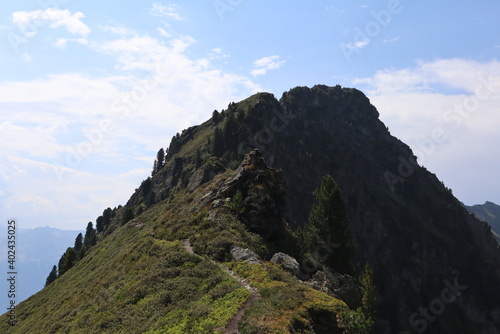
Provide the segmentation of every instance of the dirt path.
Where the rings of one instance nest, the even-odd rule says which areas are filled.
[[[235,279],[246,289],[250,291],[251,295],[231,320],[229,321],[227,326],[224,331],[224,334],[239,334],[238,325],[239,322],[245,313],[250,307],[252,303],[256,300],[262,298],[255,288],[251,287],[249,283],[244,279],[238,276],[231,270],[222,264],[216,261],[210,260],[213,263],[217,265],[225,271],[229,275]],[[190,243],[189,239],[183,239],[182,242],[185,249],[188,253],[196,255]]]

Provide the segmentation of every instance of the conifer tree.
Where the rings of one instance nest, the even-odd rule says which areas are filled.
[[[164,167],[165,157],[165,152],[163,148],[161,148],[157,153],[156,160],[155,158],[152,174],[152,176],[162,169]]]
[[[214,156],[222,157],[220,156],[222,156],[224,147],[223,148],[224,142],[224,140],[222,132],[220,131],[218,127],[217,126],[214,130],[214,134],[212,142],[212,152]]]
[[[325,264],[341,273],[353,275],[355,273],[354,258],[354,241],[352,237],[350,227],[347,221],[346,206],[341,194],[340,190],[333,178],[328,175],[322,178],[320,187],[313,192],[315,200],[310,212],[309,218],[309,222],[314,228],[318,230],[320,237],[325,244],[330,245],[335,245],[328,257]]]
[[[126,208],[124,214],[123,212],[122,221],[122,225],[126,224],[129,221],[134,218],[134,214],[131,208]]]
[[[219,121],[220,115],[218,111],[216,110],[214,110],[212,114],[212,119],[214,123],[217,123]]]
[[[373,323],[375,322],[377,314],[376,311],[376,295],[375,286],[373,280],[373,272],[371,268],[368,263],[366,263],[362,274],[360,278],[360,282],[362,285],[362,290],[363,294],[362,301],[362,310],[364,315]]]
[[[54,265],[46,280],[45,286],[49,285],[51,283],[57,279],[57,266]]]
[[[104,220],[103,216],[99,216],[96,220],[96,229],[97,233],[99,233],[103,231],[104,227]]]
[[[58,266],[59,276],[63,275],[67,271],[72,268],[77,261],[77,255],[75,249],[71,247],[69,247],[63,255],[59,261]]]
[[[80,252],[83,246],[83,237],[82,233],[79,233],[75,240],[74,248],[76,252]]]
[[[96,234],[95,230],[94,230],[92,222],[89,222],[86,228],[86,231],[83,243],[83,247],[85,250],[85,251],[89,249],[94,245],[95,245],[97,241]]]
[[[161,148],[157,153],[157,159],[156,157],[157,163],[157,171],[161,170],[164,166],[165,157],[165,153],[163,148]]]
[[[108,208],[103,211],[103,224],[104,228],[109,225],[111,218],[112,213],[112,209],[108,207]]]

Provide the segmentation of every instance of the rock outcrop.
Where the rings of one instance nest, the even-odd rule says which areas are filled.
[[[279,265],[285,270],[291,273],[296,276],[300,276],[300,266],[297,260],[291,256],[281,252],[277,252],[279,253],[274,254],[270,261],[270,262],[275,263]]]
[[[344,275],[329,269],[323,269],[313,274],[311,279],[305,283],[317,290],[322,291],[328,294],[344,301],[350,308],[355,309],[361,306],[362,296],[361,284],[355,279],[348,275]]]
[[[232,258],[236,261],[245,261],[251,264],[256,264],[261,263],[256,253],[250,249],[246,248],[242,248],[237,246],[232,246],[230,250],[230,251]]]
[[[279,243],[286,228],[285,223],[282,219],[284,207],[285,185],[284,177],[281,171],[272,169],[267,166],[261,154],[258,150],[253,150],[246,155],[245,158],[232,177],[222,185],[217,194],[218,198],[232,198],[238,190],[242,193],[245,211],[240,214],[240,218],[251,231],[259,234],[266,240]]]

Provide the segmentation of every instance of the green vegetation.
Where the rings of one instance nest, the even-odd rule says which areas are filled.
[[[259,300],[255,301],[245,314],[239,326],[241,333],[249,334],[270,333],[369,333],[370,325],[359,311],[351,311],[344,302],[319,291],[315,290],[300,282],[288,272],[284,272],[280,267],[272,263],[257,264],[239,263],[231,263],[230,266],[239,276],[249,280],[251,285],[257,288],[261,296]]]
[[[377,314],[376,307],[376,295],[375,286],[373,280],[373,271],[367,262],[362,273],[360,280],[362,287],[363,292],[362,303],[362,309],[363,313],[369,320],[372,325],[373,325],[376,319]]]
[[[340,273],[355,276],[356,270],[354,255],[355,253],[354,242],[347,219],[346,206],[339,189],[336,183],[332,177],[328,175],[322,178],[321,185],[313,193],[315,200],[310,212],[309,219],[309,223],[297,230],[296,235],[299,252],[302,259],[307,259],[318,266],[325,266],[334,269]],[[328,250],[328,254],[310,251],[319,245],[325,245],[325,249]]]
[[[57,270],[57,266],[54,265],[46,280],[45,286],[46,286],[53,282],[57,279],[58,275]]]
[[[106,228],[107,234],[95,232],[92,222],[88,224],[82,246],[85,255],[77,262],[75,247],[68,248],[59,267],[59,278],[47,284],[46,288],[18,306],[18,326],[10,327],[0,318],[0,333],[55,333],[60,332],[83,333],[222,333],[227,324],[249,297],[250,292],[209,259],[230,261],[229,249],[233,245],[254,249],[262,258],[270,258],[269,246],[259,235],[250,232],[238,218],[238,213],[244,211],[242,194],[237,192],[229,204],[212,208],[210,199],[199,200],[221,181],[216,179],[203,185],[192,193],[179,188],[173,197],[165,198],[122,226],[122,218],[131,207],[116,209]],[[254,266],[243,263],[227,263],[237,274],[249,280],[262,296],[246,313],[240,324],[242,333],[305,333],[314,326],[341,333],[343,324],[335,320],[345,314],[356,315],[343,302],[306,286],[276,265],[269,263]],[[189,238],[197,255],[190,254],[184,249],[180,240]],[[227,179],[235,173],[228,169],[221,177]],[[104,213],[102,220],[107,220],[110,214]]]
[[[152,174],[153,175],[157,173],[159,171],[164,167],[165,159],[165,152],[163,148],[162,148],[157,152],[157,156],[154,162],[154,164]]]

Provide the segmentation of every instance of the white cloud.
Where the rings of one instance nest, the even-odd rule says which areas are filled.
[[[155,16],[163,17],[179,21],[183,19],[179,13],[178,12],[178,6],[174,5],[162,5],[161,3],[155,2],[157,3],[153,3],[153,5],[151,9],[150,10],[151,14]]]
[[[395,38],[390,38],[383,40],[383,43],[390,43],[395,42],[401,39],[401,37],[393,37]]]
[[[0,182],[2,191],[6,194],[0,201],[0,211],[24,221],[31,227],[48,225],[61,228],[80,229],[100,214],[104,208],[124,203],[143,179],[150,175],[155,154],[160,147],[167,147],[171,138],[175,133],[209,118],[213,110],[225,108],[230,101],[237,101],[262,89],[248,78],[221,70],[212,63],[212,57],[197,59],[190,56],[189,48],[195,41],[191,37],[158,39],[132,31],[122,35],[120,30],[107,29],[118,36],[104,42],[88,41],[87,46],[91,51],[106,54],[116,59],[121,75],[94,77],[77,73],[54,75],[28,81],[0,82],[0,113],[2,117],[0,143],[2,154],[0,158]],[[112,128],[99,134],[102,120],[111,121]],[[214,60],[224,55],[221,49],[213,49]],[[58,45],[63,46],[70,40],[60,40]]]
[[[55,41],[54,46],[60,49],[64,49],[67,47],[67,43],[70,42],[75,42],[79,44],[86,45],[88,45],[88,40],[84,38],[66,39],[68,38],[60,38]]]
[[[349,49],[357,49],[355,50],[361,49],[367,46],[370,42],[369,40],[358,40],[360,41],[353,42],[346,44],[346,47]]]
[[[63,182],[59,182],[54,171],[55,166],[35,160],[10,156],[1,156],[0,161],[0,169],[5,170],[9,173],[10,178],[7,189],[3,189],[7,194],[0,203],[2,210],[7,216],[18,218],[23,228],[30,228],[47,225],[64,229],[83,229],[88,221],[93,221],[108,206],[112,207],[124,202],[137,185],[132,181],[113,176],[106,176],[69,169]]]
[[[500,191],[500,184],[491,185],[488,180],[496,180],[500,161],[496,155],[487,153],[497,151],[497,144],[500,140],[500,115],[498,109],[500,102],[500,61],[480,62],[462,59],[443,59],[431,62],[419,61],[414,68],[388,69],[378,72],[372,77],[354,80],[354,84],[365,91],[372,102],[380,112],[382,121],[389,126],[391,133],[411,146],[421,163],[437,174],[452,189],[459,199],[469,204],[478,203],[494,199]],[[471,165],[477,165],[481,175],[471,174]],[[480,189],[482,185],[489,191],[482,193],[469,189]],[[466,163],[473,160],[477,162]]]
[[[137,34],[131,29],[121,26],[101,26],[100,29],[105,32],[107,32],[118,35],[123,36],[128,36]]]
[[[68,10],[62,10],[53,8],[49,8],[44,10],[39,9],[32,11],[20,11],[12,13],[12,20],[24,34],[27,38],[35,36],[39,30],[47,25],[51,28],[65,27],[70,33],[86,37],[92,30],[80,20],[85,16],[80,11],[73,14]]]
[[[157,30],[162,37],[170,38],[171,36],[165,29],[161,28],[157,28]]]
[[[253,62],[254,68],[250,73],[254,76],[265,75],[270,70],[275,70],[280,68],[286,61],[279,56],[278,55],[274,55],[272,56],[264,57],[257,60]]]

